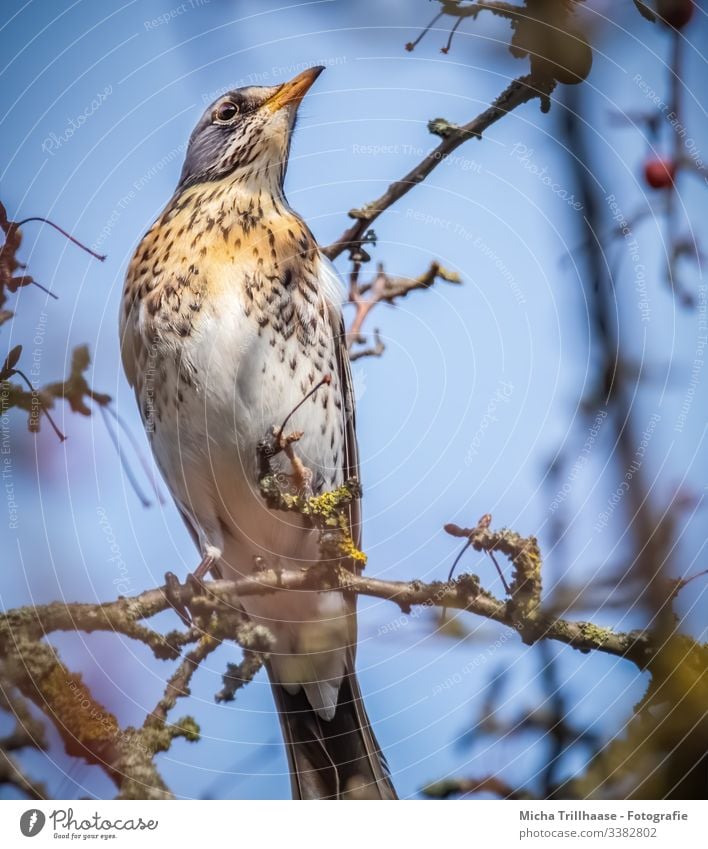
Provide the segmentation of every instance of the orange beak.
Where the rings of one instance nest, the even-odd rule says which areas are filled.
[[[275,112],[290,104],[299,105],[304,96],[324,69],[324,66],[316,66],[302,72],[291,80],[281,85],[277,92],[262,105],[268,108],[271,112]]]

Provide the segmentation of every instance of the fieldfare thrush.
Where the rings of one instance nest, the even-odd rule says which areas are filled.
[[[352,385],[343,331],[341,282],[304,221],[288,206],[283,186],[298,105],[323,69],[315,66],[278,87],[251,86],[227,92],[208,108],[192,133],[179,183],[170,202],[139,244],[128,270],[120,316],[122,360],[127,378],[134,390],[156,461],[202,556],[197,576],[212,572],[239,579],[261,568],[302,570],[321,562],[318,534],[301,515],[269,509],[260,491],[258,444],[289,416],[288,430],[302,434],[294,447],[313,495],[331,490],[359,475]],[[275,639],[267,667],[286,745],[294,798],[397,798],[365,710],[355,672],[356,600],[341,591],[280,591],[241,598],[242,608],[253,621],[266,626]],[[292,461],[282,452],[271,459],[276,474],[292,477]],[[351,529],[358,546],[360,531],[359,501],[352,504]]]

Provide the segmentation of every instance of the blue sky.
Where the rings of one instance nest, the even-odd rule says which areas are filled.
[[[115,396],[119,410],[144,444],[138,416],[119,364],[116,313],[130,253],[174,190],[188,135],[207,103],[228,86],[284,81],[311,63],[329,66],[303,104],[286,184],[289,200],[325,245],[344,231],[348,210],[378,196],[389,182],[407,172],[435,142],[425,127],[433,116],[461,122],[480,112],[525,64],[505,53],[506,24],[485,17],[463,27],[449,56],[438,51],[447,34],[433,31],[411,55],[402,49],[431,15],[428,2],[291,3],[187,2],[20,3],[10,0],[0,33],[1,198],[12,218],[46,214],[109,257],[100,265],[47,229],[27,225],[22,254],[33,276],[61,297],[51,301],[37,288],[22,289],[15,303],[16,320],[3,328],[3,345],[24,342],[40,384],[66,374],[72,347],[87,342],[93,355],[92,385]],[[355,363],[369,574],[394,578],[444,578],[457,550],[441,528],[448,521],[470,524],[489,511],[495,524],[548,539],[553,494],[543,477],[556,450],[577,458],[591,423],[579,409],[595,364],[583,286],[570,158],[558,141],[559,104],[546,116],[530,103],[466,146],[377,221],[375,258],[391,273],[419,275],[434,258],[461,275],[464,286],[439,285],[369,317],[388,345],[384,357]],[[197,555],[171,502],[144,510],[127,482],[99,415],[88,419],[57,411],[68,441],[60,446],[46,425],[37,440],[24,432],[21,414],[11,417],[18,529],[2,530],[16,556],[0,577],[0,601],[4,607],[35,601],[111,599],[121,581],[130,593],[161,583],[166,568],[183,575],[194,567]],[[529,740],[457,744],[476,714],[492,672],[509,671],[500,716],[511,716],[539,701],[541,657],[497,626],[467,616],[465,640],[434,636],[424,615],[404,621],[393,604],[362,600],[359,666],[367,705],[402,796],[439,776],[490,771],[533,782],[543,748]],[[705,489],[705,375],[682,430],[675,425],[686,395],[699,330],[697,313],[680,309],[662,280],[664,246],[661,222],[650,214],[635,231],[647,276],[648,320],[643,321],[627,255],[615,280],[623,345],[658,378],[637,388],[634,411],[639,435],[654,414],[660,417],[644,462],[656,499],[667,502],[680,483],[702,500]],[[213,695],[236,648],[224,647],[210,659],[173,715],[193,714],[204,735],[196,746],[180,741],[157,760],[166,781],[181,796],[283,797],[289,793],[285,762],[266,679],[262,675],[229,706],[215,705]],[[647,106],[634,76],[663,92],[667,39],[628,8],[595,3],[612,21],[599,29],[600,46],[587,87],[596,181],[628,214],[657,200],[642,187],[641,165],[648,143],[637,130],[619,129],[609,113]],[[626,518],[619,509],[600,533],[594,525],[623,474],[613,466],[609,428],[601,429],[586,467],[573,483],[565,505],[572,534],[562,553],[548,558],[545,583],[589,581],[622,563]],[[152,660],[145,648],[112,635],[69,635],[51,639],[125,723],[140,723],[159,697],[169,666]],[[629,664],[554,647],[577,717],[609,734],[621,726],[646,684]],[[58,796],[111,795],[111,784],[95,769],[68,762],[55,738],[50,755],[27,758]],[[689,573],[702,568],[704,507],[680,529],[679,560]],[[690,175],[679,183],[685,233],[701,222],[705,186]],[[687,627],[699,635],[706,613],[704,580],[682,603]],[[700,145],[708,139],[704,106],[687,90],[685,121]],[[462,565],[500,591],[491,564],[471,555]],[[636,627],[642,619],[607,609],[594,618],[621,628]],[[698,50],[690,49],[684,75],[689,84],[705,72]],[[701,270],[685,265],[685,283],[697,292]],[[694,44],[705,43],[706,24],[698,21],[689,32]]]

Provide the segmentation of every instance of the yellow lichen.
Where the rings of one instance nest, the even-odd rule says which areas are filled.
[[[343,528],[342,538],[339,543],[340,550],[343,556],[361,565],[362,567],[366,565],[367,559],[366,554],[359,549],[355,544],[348,530]]]
[[[308,498],[306,504],[306,509],[308,513],[322,517],[326,519],[335,518],[343,507],[352,501],[352,493],[348,486],[343,485],[335,489]]]
[[[94,699],[80,676],[72,676],[61,662],[56,662],[49,671],[36,682],[46,705],[45,710],[57,718],[65,730],[67,735],[85,745],[112,738],[119,733],[119,726],[115,717]]]

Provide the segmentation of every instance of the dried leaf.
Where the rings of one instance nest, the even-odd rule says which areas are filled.
[[[11,350],[6,358],[0,371],[0,381],[4,381],[11,377],[20,358],[22,351],[22,345],[17,345]]]
[[[656,21],[656,16],[652,9],[648,6],[641,0],[634,0],[634,4],[637,9],[642,16],[647,20],[653,23],[657,22]]]

